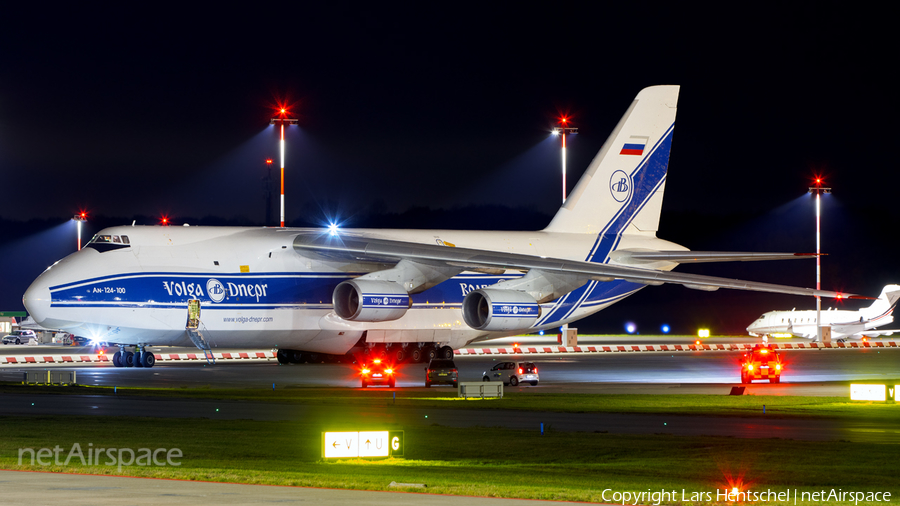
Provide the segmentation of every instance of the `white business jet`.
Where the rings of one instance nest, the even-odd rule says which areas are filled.
[[[133,226],[105,228],[80,251],[63,258],[40,275],[24,294],[24,305],[39,324],[120,345],[113,361],[118,366],[152,366],[156,358],[145,347],[194,344],[208,353],[211,347],[277,348],[280,362],[311,360],[311,354],[345,354],[354,347],[388,353],[393,360],[452,356],[453,350],[473,342],[557,327],[597,312],[649,285],[672,283],[709,291],[725,288],[812,296],[847,297],[834,292],[671,272],[679,263],[802,258],[792,253],[695,252],[656,237],[665,186],[679,86],[653,86],[640,91],[550,224],[544,230],[528,232],[485,231]]]
[[[884,287],[880,295],[871,306],[856,311],[828,309],[820,312],[823,326],[830,326],[832,338],[840,341],[853,338],[868,338],[884,335],[890,335],[898,330],[876,330],[880,327],[894,322],[892,314],[900,296],[900,285],[891,284]],[[816,310],[798,310],[793,309],[789,311],[771,311],[763,314],[746,329],[752,336],[792,336],[816,339],[818,335]]]

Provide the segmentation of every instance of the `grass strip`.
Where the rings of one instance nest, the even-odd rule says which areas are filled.
[[[895,475],[896,446],[879,444],[746,439],[660,435],[642,436],[548,431],[543,437],[538,432],[486,427],[459,429],[434,425],[406,429],[406,459],[322,461],[320,427],[302,422],[108,417],[39,416],[35,417],[0,417],[4,433],[0,443],[0,468],[266,484],[374,490],[389,490],[390,482],[425,483],[429,493],[601,502],[615,491],[677,491],[677,499],[662,504],[691,504],[705,501],[689,501],[692,493],[712,493],[736,486],[759,491],[814,491],[827,490],[892,492],[895,503],[900,489]],[[183,455],[178,466],[125,466],[120,473],[116,466],[86,466],[75,458],[66,465],[32,466],[27,455],[21,465],[17,459],[21,448],[61,448],[61,463],[76,442],[86,451],[90,448],[179,448]],[[840,501],[816,501],[816,504],[847,504]],[[366,429],[393,429],[374,424]]]
[[[438,390],[400,389],[393,398],[394,391],[379,389],[324,388],[320,387],[267,389],[242,388],[238,389],[201,387],[165,388],[75,386],[68,387],[28,385],[0,383],[0,394],[42,395],[46,394],[114,395],[219,400],[233,400],[311,405],[370,406],[394,405],[398,407],[488,409],[572,413],[631,413],[677,415],[820,419],[845,419],[893,422],[900,419],[900,403],[851,401],[845,397],[772,396],[745,395],[741,396],[680,394],[574,394],[526,392],[507,392],[503,399],[460,399],[454,390]]]

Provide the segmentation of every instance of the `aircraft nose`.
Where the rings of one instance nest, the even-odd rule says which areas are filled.
[[[40,276],[28,287],[23,296],[23,302],[29,315],[39,324],[44,325],[42,324],[50,318],[50,305],[51,301],[50,296],[49,284],[45,281],[44,276]]]

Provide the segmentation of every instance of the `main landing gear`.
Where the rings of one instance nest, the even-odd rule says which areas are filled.
[[[125,346],[119,346],[120,350],[116,352],[113,356],[112,362],[115,367],[136,367],[151,368],[155,365],[156,359],[155,355],[145,349],[146,345],[138,345],[134,347],[134,351],[127,351]]]
[[[276,353],[276,357],[280,365],[310,363],[341,362],[352,362],[367,363],[375,359],[387,360],[391,364],[431,362],[434,358],[452,359],[454,355],[453,349],[449,346],[441,346],[435,343],[369,343],[355,347],[345,355],[341,356],[279,348]]]

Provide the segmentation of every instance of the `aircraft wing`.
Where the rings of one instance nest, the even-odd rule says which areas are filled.
[[[863,298],[855,295],[829,291],[700,275],[552,258],[484,250],[480,250],[366,237],[347,233],[330,234],[317,231],[301,233],[294,238],[293,247],[298,253],[306,255],[310,254],[329,259],[371,263],[394,264],[402,260],[428,265],[442,265],[467,270],[490,269],[506,269],[526,271],[534,269],[552,273],[582,276],[587,280],[610,281],[618,279],[649,285],[680,284],[693,289],[714,291],[720,288],[834,298]]]
[[[787,260],[796,259],[807,259],[816,257],[815,253],[731,252],[687,251],[642,251],[638,252],[618,251],[613,254],[618,262],[627,263],[649,263],[659,261],[668,261],[678,263],[696,263],[719,262],[746,261]]]

